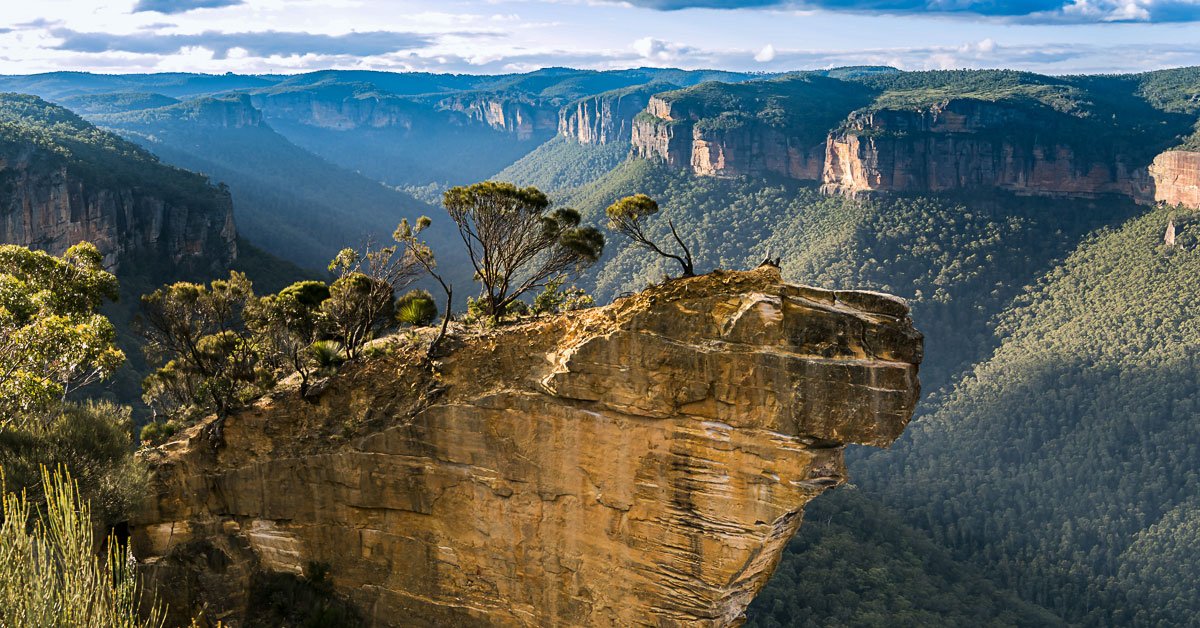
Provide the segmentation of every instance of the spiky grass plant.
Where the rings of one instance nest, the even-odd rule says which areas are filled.
[[[126,548],[112,541],[103,555],[98,553],[93,534],[90,505],[80,495],[78,487],[64,470],[52,473],[43,468],[42,481],[45,493],[45,511],[34,513],[25,495],[3,492],[0,529],[0,626],[32,626],[62,628],[85,626],[107,628],[162,628],[164,621],[162,610],[156,603],[146,617],[139,614],[141,590],[136,577],[131,570],[131,558]]]

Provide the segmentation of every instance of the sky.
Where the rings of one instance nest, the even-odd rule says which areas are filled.
[[[889,65],[903,69],[1014,68],[1050,74],[1128,72],[1200,64],[1200,0],[648,0],[0,0],[0,74],[24,74],[64,70],[103,72],[297,73],[321,69],[360,69],[494,74],[557,66],[603,69],[649,66],[771,72],[853,65]]]

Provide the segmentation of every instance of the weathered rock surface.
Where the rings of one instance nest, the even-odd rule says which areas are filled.
[[[440,101],[439,107],[446,110],[464,114],[469,120],[486,125],[494,130],[512,134],[520,141],[542,138],[552,135],[558,129],[558,110],[555,106],[522,99],[493,94],[472,94],[451,97]]]
[[[922,342],[902,301],[878,293],[829,291],[783,284],[775,267],[748,272],[721,272],[666,284],[606,306],[461,339],[431,374],[403,351],[356,366],[337,377],[314,405],[286,389],[223,422],[220,439],[213,421],[192,428],[179,440],[147,454],[154,473],[154,495],[132,527],[135,554],[177,609],[206,602],[210,615],[237,626],[251,574],[264,569],[300,573],[310,561],[328,564],[333,586],[375,626],[528,626],[573,625],[721,626],[734,624],[778,563],[784,545],[800,525],[804,503],[845,479],[843,444],[889,445],[904,429],[918,397]]]
[[[673,88],[660,83],[635,88],[613,91],[586,98],[566,106],[559,112],[558,134],[582,144],[597,145],[631,141],[633,132],[634,120],[640,112],[648,106],[650,98],[654,93]]]
[[[1148,170],[1153,181],[1154,200],[1172,205],[1179,204],[1192,208],[1200,208],[1200,152],[1175,150],[1164,152],[1156,157]]]
[[[1118,152],[1099,151],[1086,155],[1069,143],[1046,138],[1048,121],[1033,118],[1028,110],[1000,103],[968,99],[953,99],[937,106],[916,110],[885,110],[858,112],[850,116],[844,127],[830,135],[821,183],[828,192],[851,194],[876,191],[895,192],[933,192],[972,189],[1001,189],[1021,194],[1075,197],[1093,197],[1113,193],[1139,198],[1146,186],[1144,166]]]
[[[194,196],[186,197],[175,194],[161,194],[149,186],[96,181],[80,169],[80,163],[67,163],[43,148],[26,145],[11,146],[0,153],[0,175],[6,187],[0,195],[0,242],[20,245],[60,254],[72,245],[85,240],[98,246],[107,267],[118,270],[121,261],[132,257],[197,270],[225,268],[237,255],[232,203],[228,192],[192,182]]]
[[[632,132],[633,155],[686,169],[700,176],[728,177],[774,175],[805,181],[818,181],[826,193],[853,195],[878,192],[921,193],[997,189],[1019,194],[1077,198],[1123,195],[1141,202],[1166,202],[1200,209],[1200,153],[1176,150],[1164,151],[1151,162],[1145,151],[1074,136],[1061,127],[1072,120],[1069,116],[1018,103],[953,98],[929,107],[861,109],[850,113],[820,142],[808,132],[791,132],[787,126],[766,124],[733,111],[706,111],[691,100],[668,94],[651,97],[644,111],[635,117]]]

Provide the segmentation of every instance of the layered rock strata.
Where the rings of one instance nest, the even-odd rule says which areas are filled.
[[[631,89],[619,90],[586,98],[566,106],[559,113],[558,131],[560,135],[586,145],[603,145],[618,142],[628,142],[632,139],[634,120],[648,105],[653,92],[672,89],[672,86],[656,84]]]
[[[818,181],[826,193],[852,195],[877,192],[924,193],[996,189],[1027,195],[1080,198],[1120,195],[1142,202],[1162,202],[1200,208],[1200,152],[1173,150],[1161,153],[1152,161],[1118,145],[1098,144],[1094,138],[1073,136],[1057,126],[1053,115],[1008,103],[961,98],[918,109],[864,109],[852,113],[820,143],[789,135],[787,130],[726,114],[688,110],[677,102],[655,96],[635,119],[631,135],[636,156],[687,169],[699,176],[731,177],[775,175],[803,181]]]
[[[222,270],[236,257],[237,251],[232,202],[228,191],[203,186],[194,199],[161,194],[141,186],[97,182],[54,157],[48,157],[42,149],[28,146],[0,156],[0,175],[6,186],[0,201],[0,242],[40,249],[58,255],[74,244],[85,240],[95,244],[104,256],[105,266],[117,270],[122,260],[133,258],[195,270]]]
[[[1174,205],[1182,205],[1186,207],[1200,209],[1200,152],[1177,150],[1163,152],[1156,157],[1149,169],[1150,176],[1153,182],[1153,201]]]
[[[720,272],[666,284],[606,306],[455,339],[441,361],[428,368],[402,346],[339,374],[314,404],[285,389],[219,424],[211,419],[147,456],[154,475],[152,499],[131,526],[137,558],[176,609],[206,604],[210,615],[239,626],[253,574],[269,571],[300,573],[316,562],[327,565],[333,587],[374,626],[735,626],[778,562],[810,499],[845,480],[842,449],[848,442],[887,447],[903,430],[916,404],[922,344],[903,301],[878,293],[829,291],[784,284],[773,266],[750,272]]]

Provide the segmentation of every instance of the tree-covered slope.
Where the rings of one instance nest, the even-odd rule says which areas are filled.
[[[1163,207],[1089,239],[1023,297],[1019,306],[1004,315],[999,331],[1004,339],[993,357],[976,368],[941,404],[936,413],[912,425],[894,451],[873,456],[856,469],[860,483],[961,558],[974,561],[1000,582],[1071,621],[1092,625],[1188,625],[1200,612],[1200,601],[1194,593],[1196,548],[1189,543],[1194,500],[1200,489],[1200,372],[1195,349],[1200,343],[1200,255],[1193,223],[1182,227],[1181,248],[1162,247],[1162,232],[1172,211]],[[1163,533],[1178,528],[1178,537]]]
[[[505,181],[524,186],[534,186],[549,194],[556,195],[570,194],[577,188],[593,182],[619,166],[627,158],[630,148],[628,142],[618,142],[601,145],[586,145],[557,136],[490,178],[497,181]]]
[[[360,245],[369,238],[379,245],[391,242],[391,234],[402,217],[414,219],[422,214],[435,215],[435,208],[359,174],[338,167],[298,147],[258,120],[257,113],[245,99],[201,99],[157,109],[97,117],[97,121],[139,142],[169,162],[204,173],[230,186],[240,233],[269,252],[309,268],[323,268],[342,247]],[[438,233],[446,237],[450,234],[444,221]]]
[[[949,553],[884,506],[875,498],[847,486],[816,499],[806,507],[804,524],[788,546],[778,569],[747,611],[749,628],[778,628],[796,626],[847,626],[884,628],[942,626],[1064,626],[1064,621],[984,578],[975,566],[955,560]]]

